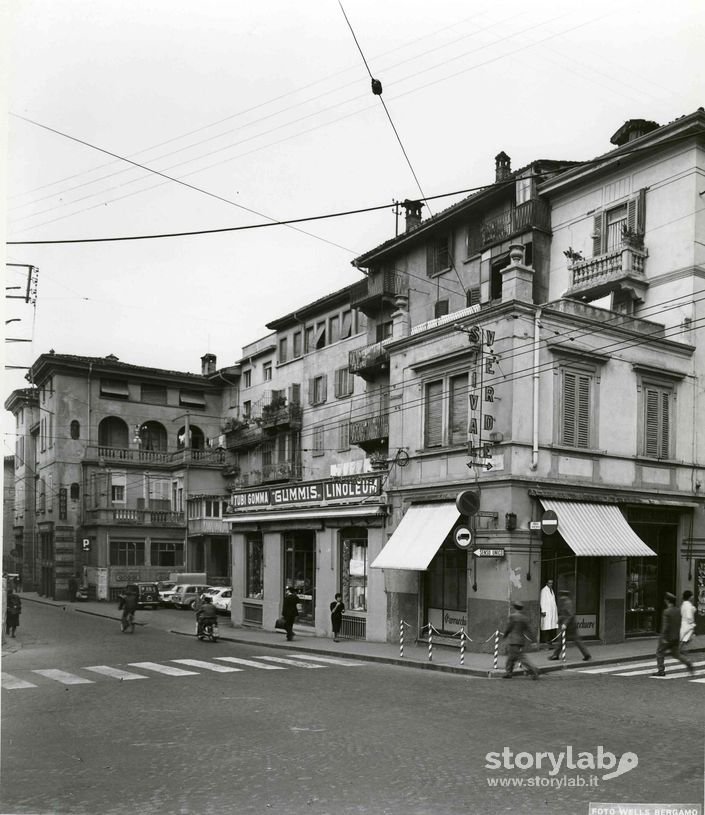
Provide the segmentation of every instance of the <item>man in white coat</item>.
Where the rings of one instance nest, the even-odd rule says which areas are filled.
[[[557,606],[553,586],[553,579],[549,578],[540,593],[540,642],[549,643],[556,636],[558,625],[558,617]]]

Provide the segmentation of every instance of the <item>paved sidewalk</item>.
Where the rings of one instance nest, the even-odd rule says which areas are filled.
[[[287,643],[283,632],[265,630],[254,627],[234,627],[226,616],[219,619],[220,640],[309,653],[379,662],[414,668],[467,674],[486,677],[503,673],[505,657],[501,645],[498,661],[498,671],[494,671],[494,653],[478,653],[465,651],[462,666],[460,662],[460,646],[435,645],[430,660],[428,642],[405,642],[402,657],[400,643],[383,643],[344,639],[337,643],[330,638],[316,636],[300,626],[295,629],[295,640]],[[586,643],[593,657],[590,665],[596,665],[653,658],[655,663],[656,637],[645,637],[614,644]],[[36,602],[119,621],[121,614],[115,603],[93,601],[74,603],[52,600],[33,593],[20,593],[23,601]],[[530,659],[545,673],[560,671],[564,667],[561,661],[548,661],[549,650],[529,652]],[[175,634],[194,637],[194,620],[192,614],[184,614],[183,621],[172,622],[165,629]],[[579,653],[574,645],[568,644],[565,667],[577,667],[583,664]],[[22,645],[16,640],[9,639],[3,645],[3,652],[15,650]],[[142,613],[138,625],[149,625],[149,619],[143,615],[153,613],[159,616],[159,611]],[[696,645],[690,652],[702,652],[705,648]]]

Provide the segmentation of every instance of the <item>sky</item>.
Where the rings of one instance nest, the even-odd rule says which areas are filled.
[[[5,299],[6,339],[30,340],[6,343],[2,399],[26,384],[24,369],[44,352],[117,357],[127,363],[199,373],[202,354],[214,353],[220,368],[239,360],[242,346],[268,333],[265,323],[362,278],[350,261],[395,234],[393,202],[471,189],[494,181],[494,156],[504,149],[516,169],[538,158],[582,160],[610,150],[609,137],[629,118],[648,118],[664,124],[705,104],[705,17],[700,0],[677,2],[514,0],[325,0],[202,0],[197,4],[174,0],[0,0],[1,94],[8,114],[0,140],[0,200],[4,207],[5,263],[33,265],[39,269],[36,305]],[[231,231],[178,237],[80,243],[80,239],[149,236],[220,229]],[[383,209],[283,226],[258,226],[373,207]],[[26,268],[5,265],[6,286],[25,285]],[[3,410],[4,455],[14,452],[11,418]],[[458,195],[429,202],[425,218],[459,199]],[[384,105],[371,89],[370,76],[382,81]],[[69,241],[35,246],[17,241]]]

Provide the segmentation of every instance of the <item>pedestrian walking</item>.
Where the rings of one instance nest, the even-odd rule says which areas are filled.
[[[16,629],[19,625],[19,618],[22,611],[20,596],[10,589],[7,594],[6,621],[6,633],[15,639],[16,634]]]
[[[691,641],[695,630],[695,619],[696,609],[692,602],[693,592],[689,590],[683,592],[680,610],[681,614],[680,645],[681,651],[685,645]]]
[[[535,681],[539,678],[539,671],[525,654],[525,646],[529,632],[529,622],[527,617],[523,612],[523,604],[514,601],[503,637],[507,642],[507,655],[504,678],[512,679],[515,665],[520,660],[525,668]]]
[[[660,638],[656,653],[657,665],[657,671],[653,676],[666,677],[664,656],[669,653],[677,660],[685,664],[689,672],[693,675],[694,671],[692,663],[680,653],[681,609],[676,605],[677,599],[675,595],[669,592],[664,595],[666,608],[663,614]]]
[[[73,575],[68,579],[68,584],[69,598],[70,602],[75,602],[77,594],[78,588],[78,581],[75,575]]]
[[[335,599],[330,604],[331,620],[334,642],[338,642],[342,623],[342,616],[345,610],[345,607],[342,601],[342,595],[339,593],[335,593]]]
[[[552,578],[548,578],[540,593],[540,641],[544,643],[551,643],[557,633],[558,619],[558,614],[556,601],[553,586],[554,582]]]
[[[565,636],[566,642],[571,641],[575,643],[582,655],[583,661],[587,661],[592,658],[590,653],[583,643],[577,627],[577,623],[570,591],[562,589],[559,593],[559,598],[557,606],[559,627],[561,632],[565,631]],[[556,660],[560,658],[562,647],[562,638],[561,636],[549,660]]]
[[[293,627],[295,620],[298,615],[298,604],[300,601],[293,586],[289,586],[286,590],[286,594],[283,601],[282,611],[281,615],[285,622],[286,638],[288,642],[294,639]]]

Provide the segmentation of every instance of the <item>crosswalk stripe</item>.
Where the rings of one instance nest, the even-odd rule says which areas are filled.
[[[273,656],[260,656],[258,659],[299,667],[310,669],[318,669],[328,667],[323,665],[313,664],[296,660]]]
[[[34,669],[32,672],[66,685],[85,684],[93,684],[94,680],[87,679],[58,669]]]
[[[147,676],[130,672],[104,665],[99,665],[97,666],[87,666],[83,669],[86,670],[91,671],[108,677],[126,681],[130,680],[147,679]]]
[[[583,673],[595,674],[604,673],[608,673],[620,667],[631,668],[639,668],[647,666],[651,666],[652,669],[655,664],[655,656],[648,661],[636,662],[623,662],[595,668],[584,669],[582,668],[576,669]],[[670,665],[677,664],[676,660],[670,657],[665,660],[666,666]]]
[[[674,670],[678,673],[672,674],[667,674],[667,676],[672,676],[684,675],[687,670],[685,665],[675,660],[665,663],[665,667],[670,670]],[[655,669],[653,662],[652,662],[649,668],[643,670],[622,672],[615,674],[621,676],[628,676],[648,674],[654,671]],[[693,663],[694,666],[700,666],[705,665],[705,661],[701,661]]]
[[[34,688],[38,687],[35,684],[18,678],[4,672],[1,673],[1,685],[3,689],[8,690],[13,689]]]
[[[336,657],[331,657],[314,655],[296,654],[296,659],[318,661],[340,666],[351,666],[365,665],[364,661],[356,660],[348,660]]]
[[[244,666],[267,670],[284,670],[283,666],[263,664],[252,660],[233,657],[215,657],[216,660],[222,661],[245,665]]]
[[[233,672],[242,671],[242,668],[220,665],[214,663],[196,659],[178,659],[171,661],[181,664],[188,665],[192,667],[204,669],[217,672]]]
[[[696,679],[690,680],[694,683],[705,683],[705,677],[703,678]]]
[[[200,674],[193,671],[189,671],[174,667],[153,662],[139,662],[137,663],[130,663],[130,666],[143,669],[154,671],[161,674],[172,676],[184,676],[191,675],[195,676]]]

